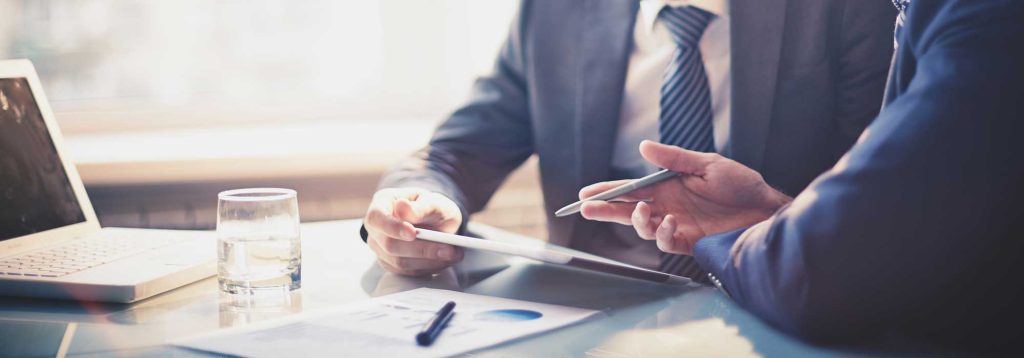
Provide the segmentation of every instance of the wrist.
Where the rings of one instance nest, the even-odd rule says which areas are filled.
[[[793,199],[780,191],[766,185],[765,198],[763,202],[765,206],[762,208],[768,217],[772,215],[782,207],[790,203]]]

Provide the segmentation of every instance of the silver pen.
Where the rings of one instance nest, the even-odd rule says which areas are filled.
[[[555,213],[556,217],[564,217],[579,212],[584,202],[589,201],[606,201],[617,197],[677,176],[680,174],[666,169],[664,169],[641,178],[633,180],[624,184],[561,208]]]

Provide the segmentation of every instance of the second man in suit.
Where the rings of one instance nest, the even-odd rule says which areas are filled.
[[[471,100],[442,123],[427,146],[386,174],[366,214],[364,237],[386,270],[412,275],[436,272],[462,259],[459,248],[414,239],[414,226],[452,232],[462,230],[471,213],[481,210],[509,173],[534,154],[539,159],[550,241],[642,267],[693,277],[704,277],[691,257],[662,255],[653,243],[640,240],[629,227],[584,221],[579,216],[557,219],[552,214],[558,207],[576,200],[578,189],[592,182],[642,176],[655,170],[638,155],[637,145],[647,139],[698,151],[717,152],[761,172],[768,184],[794,195],[830,166],[848,149],[879,108],[892,49],[891,25],[896,12],[883,2],[855,0],[748,0],[632,1],[524,0],[492,74],[476,82]]]
[[[883,110],[843,159],[792,200],[765,184],[754,170],[716,154],[700,153],[650,142],[640,146],[644,157],[682,175],[611,202],[589,202],[582,211],[589,218],[633,225],[641,237],[656,241],[664,251],[694,254],[700,265],[715,274],[717,284],[742,306],[785,331],[816,340],[855,343],[860,341],[961,350],[972,355],[986,351],[1004,357],[1021,350],[1022,331],[1015,327],[1024,319],[1023,243],[1020,226],[1024,219],[1024,157],[1019,149],[1024,88],[1024,3],[1013,0],[903,0],[894,2],[901,11],[895,35],[897,47]],[[607,181],[583,189],[581,197],[617,185]],[[650,203],[626,203],[643,198]]]

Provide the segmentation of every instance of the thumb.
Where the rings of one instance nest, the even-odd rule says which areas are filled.
[[[640,152],[644,159],[657,166],[679,173],[702,176],[707,165],[711,162],[712,158],[711,153],[705,153],[688,150],[678,147],[645,140],[640,145]]]
[[[393,214],[400,219],[415,224],[436,220],[438,208],[434,206],[419,200],[413,201],[403,198],[396,200],[394,206],[394,210]]]

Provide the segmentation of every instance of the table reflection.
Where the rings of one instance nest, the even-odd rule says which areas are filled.
[[[1,319],[0,324],[0,344],[3,348],[1,355],[13,357],[28,357],[57,356],[61,352],[67,352],[67,344],[73,336],[76,327],[74,323],[29,321]]]
[[[237,295],[223,292],[219,293],[218,307],[219,315],[219,328],[226,328],[239,326],[281,317],[303,311],[303,294],[301,289],[289,292],[265,293],[254,295]]]
[[[759,356],[750,340],[742,335],[738,326],[728,321],[732,311],[731,306],[727,304],[724,297],[713,291],[692,291],[672,299],[668,305],[632,327],[611,335],[600,345],[590,350],[587,354],[625,354],[631,356],[658,357],[677,356],[682,352],[692,356],[721,356],[738,357]]]
[[[361,283],[363,289],[370,297],[375,297],[424,287],[457,291],[462,291],[507,268],[518,259],[491,253],[473,250],[467,250],[463,260],[457,264],[436,274],[420,276],[404,276],[388,272],[380,267],[376,262],[370,264],[362,276]]]

